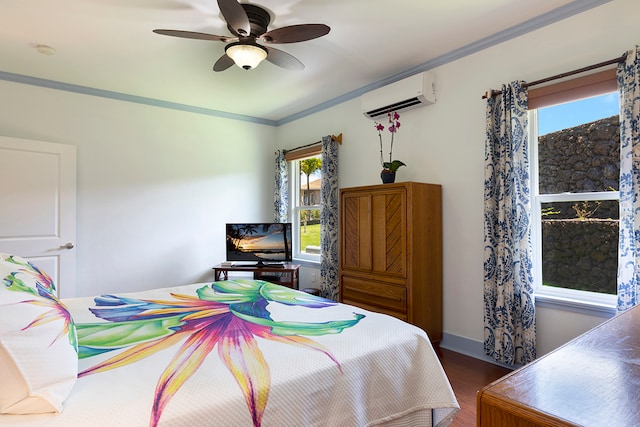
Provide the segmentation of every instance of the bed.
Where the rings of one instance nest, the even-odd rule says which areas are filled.
[[[57,299],[50,276],[20,257],[0,254],[0,414],[0,425],[25,426],[305,426],[448,426],[459,407],[447,378],[425,332],[395,318],[332,301],[264,281],[240,279],[93,297]]]

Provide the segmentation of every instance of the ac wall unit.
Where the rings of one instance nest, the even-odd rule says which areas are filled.
[[[361,98],[363,114],[369,118],[376,119],[381,116],[385,115],[390,111],[397,111],[406,110],[436,103],[435,86],[435,80],[433,75],[427,72],[423,72],[390,84],[362,95]]]

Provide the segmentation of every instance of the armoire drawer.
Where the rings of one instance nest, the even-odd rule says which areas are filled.
[[[380,313],[392,316],[404,321],[407,322],[408,318],[407,313],[388,309],[388,308],[370,305],[359,301],[355,301],[344,299],[341,301],[345,304],[351,305],[357,307],[374,312]]]
[[[371,306],[376,306],[389,309],[401,313],[406,313],[407,308],[406,295],[406,288],[401,286],[343,275],[341,278],[342,294],[343,301],[359,302]]]

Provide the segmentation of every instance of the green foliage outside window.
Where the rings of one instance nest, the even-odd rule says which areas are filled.
[[[320,224],[311,224],[306,226],[306,230],[301,227],[300,238],[300,251],[305,253],[307,246],[320,246]]]

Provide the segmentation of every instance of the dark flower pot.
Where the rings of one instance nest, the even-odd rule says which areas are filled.
[[[396,172],[387,169],[383,169],[380,175],[383,183],[386,184],[390,183],[394,183],[395,181]]]

